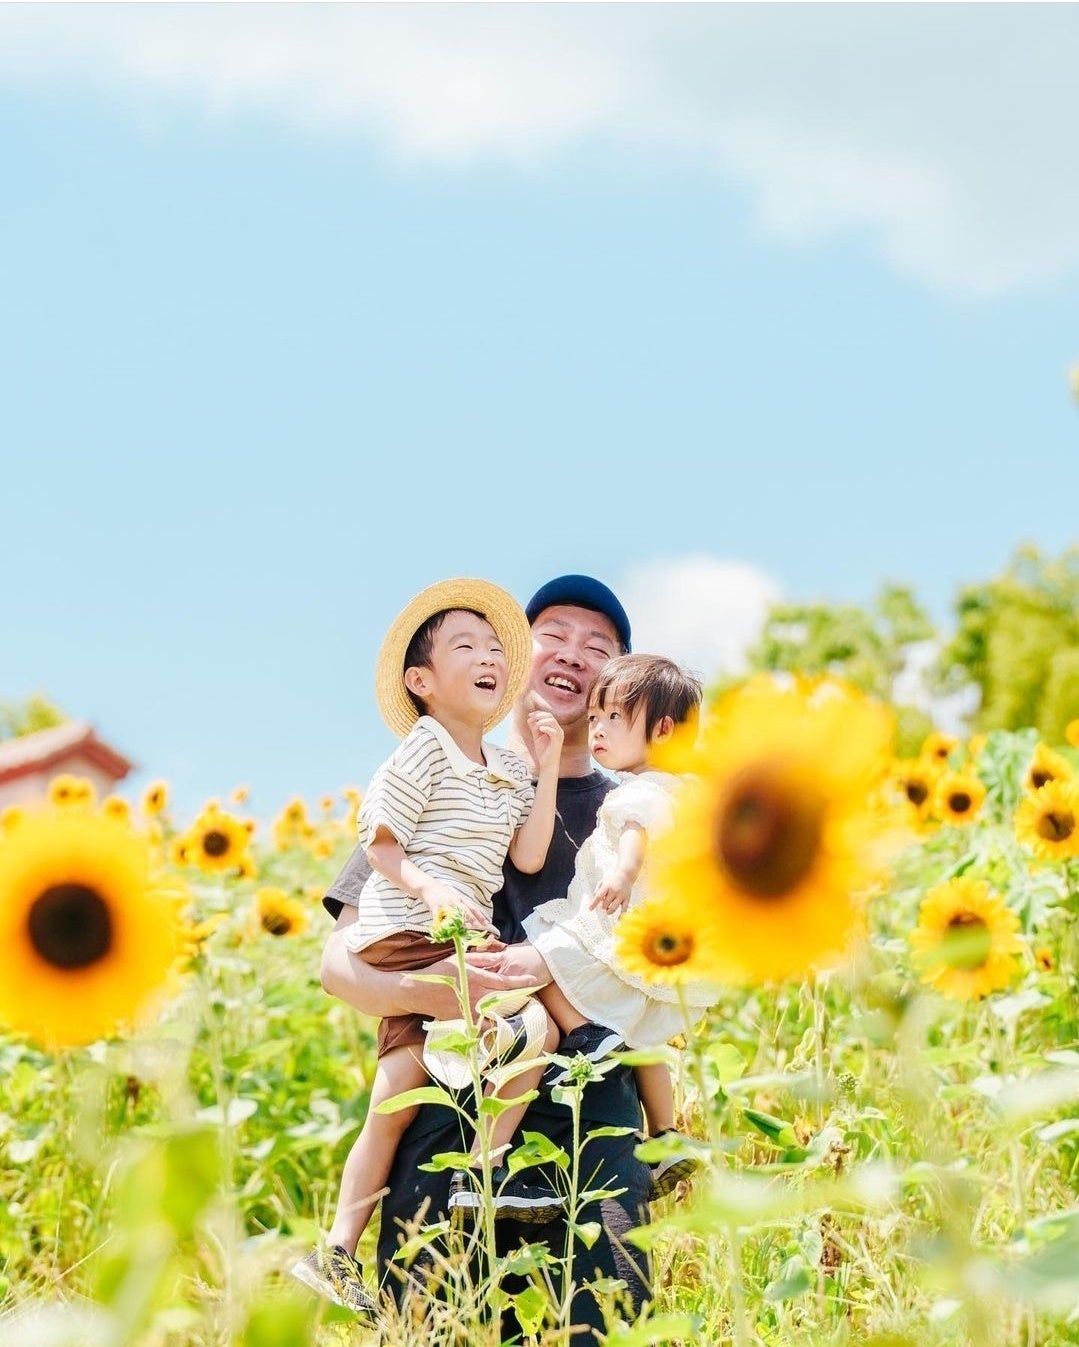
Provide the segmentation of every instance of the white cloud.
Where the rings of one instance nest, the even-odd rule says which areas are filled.
[[[749,564],[701,556],[652,561],[633,568],[616,587],[631,617],[634,650],[664,654],[711,680],[721,673],[739,673],[745,670],[745,652],[759,635],[769,608],[781,598],[778,587],[768,575]]]
[[[696,161],[743,184],[764,230],[802,244],[853,231],[900,272],[955,293],[989,296],[1079,270],[1079,159],[1073,142],[1079,119],[1079,8],[1071,5],[353,5],[322,5],[0,5],[0,83],[29,87],[86,88],[144,98],[164,91],[214,119],[255,111],[321,131],[364,135],[394,154],[449,166],[484,160],[542,161],[581,140]]]

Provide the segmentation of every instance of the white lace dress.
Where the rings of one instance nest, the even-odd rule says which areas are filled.
[[[629,1048],[656,1047],[687,1028],[676,988],[648,982],[622,968],[615,955],[615,927],[622,916],[589,907],[599,881],[616,862],[619,838],[629,822],[639,824],[651,839],[672,825],[672,800],[680,782],[676,776],[656,771],[622,775],[618,786],[606,795],[598,813],[596,827],[578,851],[575,873],[566,898],[541,903],[523,923],[531,943],[542,953],[556,983],[574,1007],[586,1018],[618,1030]],[[717,1001],[719,988],[697,983],[681,988],[686,1005],[698,1011]],[[630,896],[630,911],[642,902],[647,891],[647,862]]]

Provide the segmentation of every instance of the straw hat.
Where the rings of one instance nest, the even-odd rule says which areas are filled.
[[[515,1063],[533,1060],[541,1055],[547,1030],[547,1017],[543,1006],[532,996],[516,1011],[508,1016],[492,1015],[481,1031],[476,1049],[480,1076],[497,1079],[499,1070]],[[461,1090],[470,1086],[473,1080],[467,1048],[461,1047],[440,1047],[440,1042],[446,1038],[460,1040],[467,1030],[464,1019],[425,1022],[426,1037],[422,1055],[424,1066],[432,1077],[453,1090]]]
[[[484,726],[488,730],[506,715],[524,687],[529,675],[532,653],[531,631],[524,610],[508,592],[488,581],[472,578],[455,578],[436,583],[421,592],[396,617],[383,641],[376,661],[375,694],[379,710],[390,729],[401,738],[406,736],[418,718],[418,713],[404,685],[404,660],[408,646],[419,627],[434,614],[444,610],[469,609],[482,613],[497,635],[506,654],[508,669],[507,685],[501,701]]]

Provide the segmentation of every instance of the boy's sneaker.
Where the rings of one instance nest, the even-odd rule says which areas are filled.
[[[340,1245],[324,1250],[318,1247],[292,1267],[291,1275],[319,1294],[339,1305],[361,1314],[373,1317],[377,1311],[377,1305],[364,1286],[360,1265]]]
[[[523,1222],[537,1224],[548,1222],[565,1209],[564,1199],[550,1186],[535,1178],[529,1178],[523,1173],[511,1174],[506,1166],[498,1166],[492,1170],[491,1178],[495,1219],[510,1218]],[[476,1171],[457,1170],[452,1174],[448,1204],[451,1217],[478,1213],[483,1207],[484,1195],[478,1184],[479,1176]]]
[[[701,1165],[701,1161],[695,1156],[687,1154],[669,1156],[651,1165],[652,1185],[650,1201],[669,1195],[681,1180],[689,1178]],[[658,1135],[689,1140],[675,1129],[664,1129]]]
[[[589,1021],[568,1032],[561,1041],[557,1053],[558,1057],[578,1058],[582,1057],[591,1062],[598,1062],[612,1052],[625,1050],[626,1045],[617,1031],[606,1026]],[[547,1068],[542,1081],[543,1086],[549,1089],[564,1083],[570,1078],[571,1068],[555,1061]]]

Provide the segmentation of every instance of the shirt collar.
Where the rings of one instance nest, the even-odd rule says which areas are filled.
[[[433,717],[423,716],[417,721],[431,731],[441,746],[453,771],[461,777],[482,772],[515,785],[517,780],[508,766],[506,751],[495,745],[484,740],[482,744],[486,765],[475,762],[466,756],[447,729]]]

